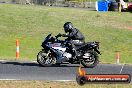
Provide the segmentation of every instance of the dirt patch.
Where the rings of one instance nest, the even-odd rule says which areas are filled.
[[[127,27],[128,30],[132,31],[132,27]]]
[[[125,26],[120,24],[121,25],[116,25],[118,24],[114,25],[112,23],[112,27],[116,28],[129,30],[132,31],[132,27]]]

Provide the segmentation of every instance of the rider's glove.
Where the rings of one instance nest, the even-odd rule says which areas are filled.
[[[57,36],[60,37],[63,35],[59,33]]]

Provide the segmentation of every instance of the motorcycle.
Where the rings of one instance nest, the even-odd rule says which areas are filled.
[[[49,34],[44,40],[41,46],[44,48],[38,53],[37,58],[37,63],[38,61],[39,65],[44,66],[48,66],[59,65],[66,62],[73,64],[80,64],[80,63],[85,67],[91,68],[95,67],[98,63],[99,62],[98,58],[99,58],[98,54],[102,55],[101,54],[99,50],[99,42],[90,42],[82,44],[78,46],[76,46],[77,56],[76,54],[76,59],[73,59],[72,56],[73,56],[71,52],[70,53],[69,42],[67,39],[63,40],[59,40],[58,37],[58,35],[54,37],[50,36],[53,34]]]

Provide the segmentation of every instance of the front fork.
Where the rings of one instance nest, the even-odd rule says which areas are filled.
[[[101,55],[100,51],[99,50],[95,48],[94,50],[99,54]]]

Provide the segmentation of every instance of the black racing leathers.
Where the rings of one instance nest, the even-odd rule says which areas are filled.
[[[75,28],[73,29],[68,33],[70,34],[65,34],[61,35],[64,37],[68,37],[69,40],[80,40],[84,41],[84,39],[85,39],[83,35],[78,29]]]
[[[74,59],[76,59],[77,52],[76,51],[75,42],[74,44],[73,40],[78,40],[82,42],[84,42],[85,38],[83,35],[78,29],[75,28],[73,29],[68,33],[70,34],[64,34],[61,36],[65,37],[69,37],[66,39],[71,41],[69,41],[70,45],[69,47],[70,49],[71,54],[72,52],[73,58]]]

